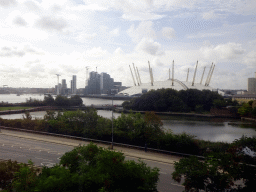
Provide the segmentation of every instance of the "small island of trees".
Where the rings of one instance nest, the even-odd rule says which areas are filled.
[[[209,112],[212,107],[217,107],[215,108],[224,107],[230,105],[236,106],[238,103],[230,99],[225,101],[224,98],[216,92],[208,90],[204,90],[202,91],[194,89],[182,90],[178,91],[173,89],[159,89],[157,90],[151,90],[148,92],[137,98],[135,98],[129,101],[125,101],[122,105],[125,109],[129,109],[137,111],[147,111],[170,112],[202,112],[204,111]]]

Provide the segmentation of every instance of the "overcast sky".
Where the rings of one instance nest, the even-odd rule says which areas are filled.
[[[66,79],[69,87],[72,75],[77,75],[77,88],[85,88],[86,66],[89,66],[89,71],[96,71],[109,73],[114,80],[123,82],[123,85],[129,86],[133,85],[129,67],[133,63],[138,67],[142,82],[147,84],[150,80],[148,69],[148,61],[150,61],[153,71],[155,81],[162,81],[169,78],[169,70],[174,59],[175,65],[175,78],[182,81],[186,80],[188,67],[190,71],[189,81],[192,81],[194,68],[198,59],[198,68],[196,82],[200,82],[204,66],[207,74],[212,62],[216,65],[210,85],[215,88],[238,89],[247,89],[247,78],[253,77],[256,70],[256,0],[58,0],[0,0],[0,86],[5,85],[12,87],[42,87],[46,88],[53,87],[57,82],[56,73],[61,74],[60,79]]]

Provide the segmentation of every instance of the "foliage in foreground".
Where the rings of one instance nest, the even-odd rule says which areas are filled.
[[[242,138],[233,142],[225,153],[218,153],[210,152],[206,157],[204,161],[200,160],[196,157],[185,158],[175,163],[175,170],[172,174],[173,179],[179,182],[181,181],[182,176],[184,176],[184,180],[183,184],[186,191],[195,191],[202,190],[214,192],[217,191],[226,191],[228,190],[245,192],[250,191],[256,191],[255,185],[256,181],[256,157],[252,157],[246,154],[241,151],[244,147],[248,146],[254,151],[256,147],[256,138],[252,138],[242,137]],[[252,163],[252,165],[247,163]],[[236,183],[234,182],[239,181]]]
[[[1,185],[2,189],[10,191],[28,192],[32,191],[45,192],[60,191],[64,192],[81,191],[88,191],[95,192],[99,191],[103,192],[116,192],[123,191],[121,192],[139,191],[150,192],[157,191],[157,185],[159,174],[159,168],[151,168],[141,161],[137,162],[133,161],[124,161],[125,158],[121,152],[112,151],[98,147],[92,143],[86,146],[80,146],[71,151],[64,154],[61,158],[60,164],[50,168],[44,167],[39,174],[38,170],[34,169],[31,162],[27,165],[23,164],[19,165],[19,170],[15,167],[10,171],[11,173],[15,172],[12,176],[8,178],[8,185]],[[3,175],[7,175],[9,173],[4,171]]]

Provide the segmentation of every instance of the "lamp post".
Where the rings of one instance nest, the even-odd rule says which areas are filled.
[[[112,98],[112,138],[111,149],[113,149],[113,95]]]

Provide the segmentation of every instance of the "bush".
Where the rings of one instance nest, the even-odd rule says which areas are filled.
[[[15,173],[18,172],[21,166],[21,165],[18,164],[17,161],[13,161],[9,160],[7,162],[3,161],[0,162],[0,188],[5,190],[10,191],[12,187],[11,186],[12,181],[14,178]]]
[[[173,179],[179,182],[181,181],[181,177],[184,176],[185,180],[183,184],[185,187],[186,191],[194,190],[219,191],[245,191],[243,192],[251,191],[255,191],[256,173],[256,157],[251,157],[240,152],[244,147],[248,147],[255,151],[256,145],[256,138],[244,137],[244,136],[239,139],[234,141],[225,151],[219,152],[209,151],[205,153],[206,157],[204,161],[200,161],[197,157],[193,157],[181,159],[180,161],[175,163],[175,170],[172,174]],[[234,182],[240,180],[238,181],[243,181],[243,185],[235,185]]]
[[[126,192],[135,191],[158,191],[156,190],[159,173],[159,169],[147,167],[146,164],[140,161],[137,163],[134,161],[124,161],[125,158],[121,152],[112,151],[98,147],[92,143],[86,146],[81,146],[76,148],[70,152],[65,153],[61,159],[60,164],[68,168],[72,174],[78,174],[80,178],[78,178],[81,188],[87,191],[97,191],[101,190],[112,191],[128,191]]]

